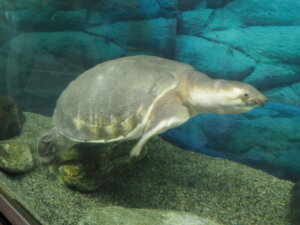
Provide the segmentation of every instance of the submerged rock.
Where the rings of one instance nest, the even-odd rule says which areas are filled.
[[[255,61],[248,57],[244,54],[234,49],[227,45],[220,43],[215,42],[202,38],[193,36],[185,35],[177,36],[176,43],[176,60],[184,62],[192,65],[198,70],[203,72],[207,74],[213,78],[233,80],[241,80],[247,76],[255,67]]]
[[[74,147],[68,150],[68,152],[60,162],[58,167],[55,165],[50,166],[50,170],[56,175],[61,182],[68,186],[77,190],[85,192],[94,191],[106,182],[113,180],[116,175],[123,172],[145,156],[147,151],[147,147],[145,147],[139,156],[132,158],[128,156],[136,141],[129,141],[115,144],[93,145],[89,147],[85,144],[84,149],[79,147]]]
[[[300,95],[296,93],[292,87],[287,86],[285,87],[280,87],[268,90],[264,93],[273,101],[280,102],[289,104],[300,105]]]
[[[262,0],[250,0],[252,1],[244,0],[236,0],[226,6],[228,10],[226,15],[224,15],[228,17],[232,14],[237,16],[238,21],[239,19],[244,26],[283,26],[300,26],[300,16],[299,12],[300,8],[300,2],[297,0],[291,0],[287,1],[277,0],[268,1]],[[268,27],[265,27],[266,31],[266,35]],[[269,40],[270,43],[273,40]],[[255,38],[253,36],[253,41]]]
[[[13,27],[9,26],[6,21],[1,18],[1,17],[1,13],[0,14],[1,21],[0,19],[0,31],[1,35],[0,42],[0,46],[15,35],[15,29],[14,31]],[[3,63],[4,65],[4,62],[1,62],[1,64]]]
[[[292,105],[273,102],[268,102],[265,107],[258,108],[252,111],[242,115],[219,115],[209,114],[197,116],[180,127],[170,130],[163,134],[163,137],[175,144],[185,148],[210,155],[227,158],[244,163],[253,167],[261,169],[281,178],[288,179],[295,181],[300,179],[300,153],[299,149],[300,145],[300,107]]]
[[[186,11],[194,9],[199,5],[200,1],[198,0],[178,0],[178,6],[179,10],[184,11]]]
[[[31,151],[30,146],[26,144],[11,142],[0,142],[0,169],[6,172],[15,174],[24,173],[28,171],[34,167],[34,160]]]
[[[0,140],[7,139],[8,139],[20,134],[23,125],[24,119],[22,112],[17,104],[11,97],[7,96],[0,96]]]
[[[300,52],[299,54],[300,43],[298,39],[300,32],[300,26],[270,26],[266,28],[262,26],[251,26],[253,27],[240,28],[236,28],[224,30],[219,30],[207,32],[202,36],[212,41],[222,43],[228,45],[233,48],[238,50],[243,53],[257,62],[264,63],[278,64],[299,65],[299,60]]]
[[[72,31],[67,31],[63,32],[36,32],[20,34],[9,41],[0,49],[0,61],[6,61],[8,56],[11,60],[6,66],[6,79],[7,90],[10,95],[18,99],[23,109],[27,111],[41,112],[45,114],[53,110],[57,98],[65,87],[79,74],[97,63],[125,55],[125,50],[103,38],[88,34],[84,32]],[[29,70],[23,68],[30,68]]]
[[[110,24],[103,24],[105,25],[91,27],[86,30],[88,33],[105,38],[106,40],[110,40],[114,43],[123,48],[129,50],[137,50],[141,51],[148,50],[153,51],[154,48],[157,55],[161,55],[168,56],[174,51],[176,34],[176,18],[156,18],[158,19],[138,20],[133,20],[118,22]]]
[[[121,225],[143,225],[141,224],[150,225],[176,225],[174,224],[183,225],[217,225],[219,224],[208,219],[199,217],[195,215],[189,213],[177,211],[154,209],[145,209],[127,208],[121,207],[114,206],[110,207],[100,208],[95,208],[89,211],[87,215],[83,217],[79,223],[79,225]]]
[[[214,8],[219,9],[217,8],[222,8],[227,5],[230,1],[231,2],[235,0],[207,0],[206,7],[209,8]]]
[[[138,20],[157,17],[161,15],[161,9],[159,3],[155,0],[149,0],[145,1],[135,0],[126,1],[122,0],[101,0],[90,12],[88,23],[90,25],[96,25],[112,23],[118,21],[125,21],[134,19]]]
[[[277,86],[282,87],[283,85],[287,85],[299,80],[300,66],[283,64],[268,64],[258,63],[256,66],[254,71],[245,79],[244,78],[244,82],[248,83],[260,89],[269,89]]]

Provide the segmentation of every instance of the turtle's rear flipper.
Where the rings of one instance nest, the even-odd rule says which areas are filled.
[[[37,152],[39,156],[42,163],[45,164],[52,162],[55,157],[55,149],[53,140],[54,136],[53,134],[53,130],[51,130],[39,138],[37,145]]]

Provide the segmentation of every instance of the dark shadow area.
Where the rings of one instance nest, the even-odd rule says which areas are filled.
[[[296,182],[292,190],[291,197],[291,201],[290,205],[291,209],[291,224],[294,225],[299,225],[300,223],[300,181]]]
[[[0,212],[0,225],[13,225],[6,219],[8,218],[5,218],[3,214]]]

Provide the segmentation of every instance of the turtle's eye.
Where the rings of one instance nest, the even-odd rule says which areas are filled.
[[[243,101],[247,101],[249,97],[249,93],[245,92],[241,95],[243,96],[241,98]]]

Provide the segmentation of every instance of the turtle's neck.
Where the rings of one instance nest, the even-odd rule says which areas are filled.
[[[202,73],[197,71],[193,71],[193,72],[187,75],[181,91],[183,99],[183,103],[188,109],[191,116],[201,113],[215,113],[216,109],[216,102],[219,101],[219,96],[216,92],[215,86],[217,85],[216,80],[210,78],[206,75]]]

